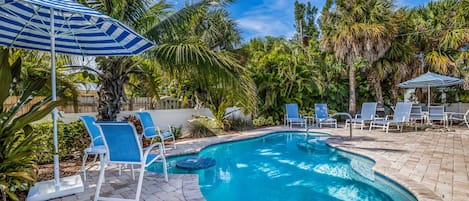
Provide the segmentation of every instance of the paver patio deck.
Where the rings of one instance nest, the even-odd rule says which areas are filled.
[[[345,140],[349,133],[341,127],[337,129],[314,129],[310,131],[316,131],[330,133],[333,137],[327,141],[331,146],[366,156],[376,161],[374,170],[390,178],[409,189],[420,200],[445,200],[464,201],[469,200],[469,129],[458,129],[454,132],[422,131],[415,132],[411,131],[401,133],[395,132],[385,133],[379,130],[372,131],[353,129],[353,141]],[[168,184],[161,175],[147,172],[143,184],[141,200],[170,201],[186,200],[191,201],[205,200],[200,192],[197,175],[170,175]],[[263,135],[269,132],[291,130],[280,127],[272,127],[223,136],[179,142],[177,149],[168,151],[168,155],[172,156],[198,152],[204,147],[212,144],[229,141],[234,141]],[[135,195],[136,181],[132,180],[128,169],[124,170],[122,176],[117,175],[117,168],[109,167],[106,171],[106,181],[103,185],[101,195],[112,196],[118,198],[131,198]],[[91,200],[94,195],[98,171],[98,167],[93,167],[89,172],[84,193],[61,198],[55,200]]]

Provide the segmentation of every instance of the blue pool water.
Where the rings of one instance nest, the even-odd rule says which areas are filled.
[[[371,171],[374,162],[366,158],[331,148],[324,142],[328,135],[318,134],[307,136],[303,133],[282,132],[284,133],[275,133],[259,138],[210,146],[202,150],[199,154],[176,157],[168,159],[170,174],[187,173],[198,174],[202,193],[208,201],[268,201],[339,200],[372,200],[381,201],[394,200],[403,201],[416,199],[413,195],[395,183]],[[216,165],[207,169],[191,171],[176,168],[176,161],[193,156],[211,157],[216,160]],[[149,167],[149,171],[161,172],[161,164],[156,164]]]

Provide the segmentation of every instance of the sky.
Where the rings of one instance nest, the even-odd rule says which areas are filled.
[[[242,40],[244,41],[248,41],[252,38],[259,37],[270,36],[291,38],[295,34],[294,21],[294,0],[236,0],[235,3],[229,4],[228,9],[232,18],[236,21],[241,32]],[[413,7],[426,4],[429,0],[395,0],[394,3],[397,7],[401,7],[405,6],[409,7]],[[309,0],[313,6],[316,6],[320,12],[326,0]],[[187,0],[167,0],[168,3],[175,5],[176,8],[184,5]],[[302,3],[308,2],[308,0],[298,0]]]

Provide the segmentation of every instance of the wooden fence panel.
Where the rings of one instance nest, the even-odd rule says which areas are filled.
[[[133,97],[128,99],[128,103],[122,103],[122,111],[130,111],[142,109],[144,110],[165,109],[177,109],[192,108],[185,105],[178,100],[172,97],[164,97],[157,103],[159,104],[154,104],[151,97]],[[98,111],[98,97],[92,96],[79,96],[77,99],[77,104],[70,102],[65,105],[59,107],[59,110],[66,113],[90,113]],[[32,101],[21,108],[19,113],[22,114],[30,109],[32,105],[42,100],[45,97],[34,97]],[[7,98],[3,104],[4,108],[9,108],[15,104],[18,101],[19,97],[13,96]]]

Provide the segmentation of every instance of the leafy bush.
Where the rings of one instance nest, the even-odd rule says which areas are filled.
[[[21,70],[22,62],[19,58],[11,64],[9,62],[9,50],[0,48],[0,147],[0,199],[4,200],[8,199],[17,200],[19,199],[15,192],[27,190],[35,181],[37,176],[35,170],[37,165],[34,156],[35,150],[41,146],[37,145],[37,137],[33,131],[30,123],[38,120],[49,114],[53,109],[62,103],[52,101],[50,96],[35,104],[27,111],[21,112],[22,107],[30,102],[33,98],[46,84],[46,78],[42,77],[29,78],[21,80]],[[12,106],[5,109],[3,105],[8,97],[15,93],[19,94],[19,100]],[[20,82],[23,87],[18,87]]]
[[[60,159],[70,159],[77,158],[81,157],[82,151],[88,146],[91,141],[84,125],[81,121],[75,121],[68,124],[63,124],[65,123],[59,121],[58,124],[59,152]],[[46,122],[33,125],[34,134],[39,137],[40,149],[35,153],[39,164],[49,163],[53,162],[54,149],[53,142],[53,137],[52,132],[53,130],[51,122]]]
[[[195,138],[202,138],[207,137],[216,136],[215,132],[210,129],[207,125],[207,122],[204,122],[204,118],[198,118],[189,122],[184,129],[183,135],[184,137]]]
[[[267,118],[266,118],[262,116],[260,117],[259,117],[253,120],[253,123],[255,127],[259,127],[274,126],[279,124],[279,122],[274,121],[273,117],[271,116]]]
[[[230,128],[229,126],[229,130],[239,131],[243,131],[249,129],[253,127],[253,123],[252,121],[240,118],[230,118],[232,119],[228,119]]]
[[[182,128],[180,125],[179,127],[171,126],[171,130],[177,140],[179,138],[182,136]]]

